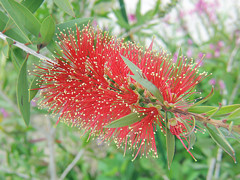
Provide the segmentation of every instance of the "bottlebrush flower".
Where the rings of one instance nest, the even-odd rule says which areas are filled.
[[[103,141],[114,141],[119,146],[128,147],[134,150],[135,158],[139,153],[147,156],[151,151],[153,156],[157,156],[157,150],[155,140],[155,132],[158,125],[164,134],[169,127],[171,133],[181,140],[188,140],[184,133],[188,133],[187,128],[182,121],[187,122],[191,128],[191,117],[180,113],[180,110],[185,112],[185,109],[191,105],[186,99],[191,95],[194,88],[205,77],[205,73],[198,73],[198,67],[200,63],[194,65],[181,57],[174,63],[164,51],[158,52],[152,51],[153,42],[147,50],[129,42],[125,43],[121,40],[104,33],[99,29],[95,32],[93,28],[86,26],[80,31],[77,27],[76,32],[72,31],[61,33],[59,37],[60,41],[59,45],[63,52],[55,58],[55,62],[45,61],[42,66],[38,66],[34,74],[41,77],[41,99],[40,103],[42,107],[47,107],[54,114],[59,115],[59,119],[67,123],[90,132],[91,135],[97,135],[102,137]],[[143,77],[146,81],[150,82],[157,88],[161,95],[161,99],[157,98],[149,90],[133,78],[133,73],[123,60],[121,55],[125,57],[139,68]],[[129,118],[133,122],[128,125],[123,125],[119,127],[109,128],[108,125],[119,120],[120,124]],[[168,110],[174,117],[179,119],[174,123],[169,120],[167,124],[164,114]]]

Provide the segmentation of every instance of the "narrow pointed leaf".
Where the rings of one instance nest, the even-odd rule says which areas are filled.
[[[29,99],[28,95],[29,95],[28,89],[27,72],[27,58],[26,58],[23,63],[20,69],[19,76],[18,74],[17,87],[17,98],[18,106],[20,110],[22,116],[27,126],[28,124],[29,126],[30,118],[30,104],[28,100]]]
[[[167,151],[167,155],[168,169],[170,169],[171,165],[175,152],[175,137],[170,131],[167,127],[166,130],[166,143]]]
[[[236,132],[233,131],[232,134],[233,138],[238,141],[239,144],[240,142],[240,134]]]
[[[21,31],[15,24],[11,18],[10,18],[5,26],[5,28],[3,28],[7,31],[4,34],[13,39],[20,42],[25,43],[30,42],[30,39],[25,35],[27,34],[23,34],[25,33]]]
[[[188,151],[193,147],[196,141],[196,137],[195,133],[191,133],[189,136],[189,142],[188,147]]]
[[[25,6],[27,8],[33,13],[40,7],[44,0],[25,0],[20,3]]]
[[[239,124],[240,122],[240,108],[238,108],[232,112],[226,119],[229,120],[234,120],[234,124],[237,124],[235,123]]]
[[[30,10],[21,4],[13,0],[1,0],[1,2],[4,8],[8,13],[11,17],[14,22],[23,33],[27,36],[27,31],[36,36],[38,36],[38,35],[41,25],[37,18],[34,16]]]
[[[132,76],[131,74],[131,77],[145,88],[150,92],[161,102],[163,102],[163,98],[158,88],[152,83],[146,79],[144,79],[138,76]]]
[[[209,106],[192,106],[187,110],[190,112],[199,114],[206,113],[212,110],[217,110],[217,107]]]
[[[192,116],[193,120],[193,123],[191,128],[188,123],[184,120],[181,120],[181,121],[185,126],[187,128],[187,132],[184,134],[183,134],[184,136],[189,138],[188,149],[189,151],[191,147],[192,148],[196,141],[196,137],[194,132],[195,128],[196,121],[194,116]]]
[[[38,76],[35,76],[30,85],[29,92],[29,102],[34,98],[39,90],[37,89],[40,88],[41,84],[40,80],[42,79]]]
[[[26,43],[27,42],[31,42],[30,41],[25,30],[25,29],[21,23],[17,24],[16,24],[16,20],[18,23],[18,21],[16,18],[17,15],[14,12],[14,10],[10,3],[6,0],[0,0],[1,3],[3,8],[7,11],[8,15],[11,17],[7,23],[4,29],[6,29],[8,30],[4,33],[8,36],[19,41],[24,43],[25,41],[23,40],[27,39]],[[17,27],[18,28],[13,27],[16,25]],[[12,29],[18,29],[14,31]],[[22,36],[19,36],[20,33],[21,33]],[[16,32],[19,31],[21,32],[19,33]]]
[[[128,23],[128,19],[125,7],[125,4],[123,0],[119,0],[120,7],[120,11],[122,16],[124,19],[126,23]]]
[[[113,12],[117,19],[117,22],[119,25],[127,30],[131,29],[130,28],[129,22],[128,24],[122,15],[121,11],[119,10],[113,10]]]
[[[49,43],[52,39],[54,35],[55,31],[55,23],[52,17],[50,16],[49,16],[45,18],[41,25],[40,32],[41,39],[41,43],[45,45]]]
[[[231,119],[230,121],[234,123],[234,125],[240,125],[240,116],[239,118]]]
[[[125,57],[121,55],[121,56],[125,63],[134,75],[137,77],[143,78],[143,74],[141,69],[136,66],[135,64],[130,61]]]
[[[20,61],[18,57],[14,52],[12,48],[11,49],[11,59],[14,66],[18,73],[19,71],[19,70],[21,66],[22,62]]]
[[[236,132],[232,131],[228,130],[230,129],[222,128],[220,126],[219,130],[220,129],[222,133],[226,138],[230,138],[234,139],[240,143],[240,134]]]
[[[146,116],[136,113],[132,113],[130,114],[125,116],[119,119],[112,122],[105,126],[107,128],[117,128],[131,125],[143,119]]]
[[[205,102],[209,99],[214,95],[214,90],[212,86],[212,89],[210,93],[207,95],[209,96],[207,96],[193,105],[191,107],[197,106]]]
[[[216,132],[209,127],[207,126],[208,131],[213,140],[217,143],[218,147],[219,146],[232,157],[235,162],[236,162],[235,156],[235,152],[234,150],[228,142],[222,133],[220,135],[219,133],[220,129],[219,132],[216,128]]]
[[[67,0],[54,0],[54,3],[61,9],[68,14],[74,17],[75,17],[75,14],[71,5],[69,1]]]
[[[141,0],[138,0],[138,2],[136,8],[136,12],[135,12],[137,20],[140,21],[141,21],[142,14],[141,13]]]
[[[4,15],[6,14],[1,11],[0,12],[0,18],[1,16],[0,21],[0,31],[3,31],[5,26],[6,26],[6,25],[8,21],[8,19],[7,15]]]
[[[240,108],[240,104],[235,104],[233,105],[229,105],[221,107],[221,109],[217,112],[215,113],[215,112],[218,108],[212,110],[207,112],[206,114],[209,115],[213,114],[214,112],[215,114],[211,117],[224,116],[228,115],[237,109]]]
[[[152,83],[146,79],[144,78],[144,74],[143,74],[141,69],[136,66],[135,64],[130,61],[125,57],[121,55],[122,58],[128,67],[134,75],[130,75],[133,79],[139,83],[150,92],[161,102],[163,102],[163,98],[158,88]]]

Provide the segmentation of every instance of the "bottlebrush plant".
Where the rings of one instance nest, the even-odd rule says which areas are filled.
[[[235,160],[235,153],[233,149],[226,139],[222,130],[224,127],[234,138],[239,139],[240,126],[230,120],[239,117],[240,105],[222,106],[217,107],[205,106],[197,106],[209,99],[213,93],[213,89],[210,93],[209,96],[200,100],[195,103],[187,99],[196,92],[194,87],[208,76],[206,72],[200,72],[199,67],[200,61],[196,63],[181,56],[180,55],[175,63],[164,51],[158,52],[152,50],[153,41],[147,50],[130,42],[125,42],[121,39],[109,36],[107,32],[103,32],[99,29],[95,31],[92,27],[86,26],[82,29],[76,28],[76,32],[71,30],[67,32],[61,32],[59,38],[59,43],[62,53],[57,55],[54,60],[44,60],[42,65],[36,67],[34,75],[39,78],[38,82],[41,86],[33,91],[40,89],[40,102],[42,108],[46,107],[54,114],[59,115],[59,121],[63,121],[70,125],[75,126],[90,132],[91,136],[99,136],[104,141],[114,141],[118,147],[123,147],[126,152],[127,147],[133,150],[133,161],[138,155],[143,156],[151,155],[157,157],[157,149],[155,139],[158,138],[154,133],[159,129],[166,137],[168,163],[169,168],[175,152],[175,138],[179,139],[191,156],[195,159],[190,150],[195,143],[195,131],[204,131],[207,129],[213,140],[231,156]]]
[[[190,2],[193,6],[185,7],[185,3],[175,0],[164,3],[159,0],[155,1],[148,11],[141,11],[145,6],[144,2],[138,0],[134,12],[124,5],[129,1],[80,1],[56,0],[52,1],[36,0],[0,0],[0,97],[0,132],[1,154],[0,179],[32,178],[61,179],[148,179],[188,179],[204,179],[238,179],[239,169],[234,163],[239,157],[240,121],[239,86],[240,82],[239,55],[240,36],[238,22],[229,28],[229,22],[235,22],[238,16],[231,18],[224,2],[207,2],[200,0]],[[172,55],[168,55],[165,50],[155,51],[153,47],[159,41]],[[116,144],[122,151],[114,151],[101,143]],[[143,43],[154,35],[158,38],[149,44]],[[178,50],[180,43],[186,57],[197,59],[186,59]],[[113,30],[120,30],[114,37],[109,34]],[[105,32],[97,28],[98,23],[109,32]],[[81,134],[86,134],[85,138],[79,139],[78,127]],[[89,137],[93,137],[89,143],[84,141]],[[238,8],[234,2],[230,9]],[[41,117],[42,113],[54,115]],[[136,45],[133,41],[139,42],[143,47]],[[23,121],[19,121],[21,115],[26,125],[25,128]],[[223,102],[217,106],[210,106],[219,102]],[[83,18],[89,15],[96,18]],[[222,149],[227,153],[222,156]],[[167,166],[172,169],[168,172]],[[77,126],[71,130],[71,126]],[[214,141],[218,146],[214,146]]]
[[[43,59],[41,65],[37,65],[35,70],[31,72],[35,77],[28,89],[27,70],[28,54],[22,63],[14,62],[19,70],[19,75],[17,85],[17,98],[20,111],[27,126],[30,120],[30,102],[40,89],[39,103],[41,108],[48,108],[49,112],[59,116],[58,121],[63,121],[70,125],[79,127],[94,136],[98,136],[104,141],[114,141],[118,147],[129,148],[133,151],[133,160],[139,155],[157,157],[156,137],[156,131],[161,131],[166,138],[167,155],[169,169],[175,152],[175,139],[179,140],[191,156],[195,159],[190,150],[193,146],[196,138],[195,132],[207,130],[214,141],[236,161],[235,152],[227,140],[227,136],[239,141],[240,133],[240,104],[214,107],[210,106],[198,106],[213,96],[213,89],[207,97],[193,101],[188,100],[192,95],[198,93],[195,89],[197,84],[204,80],[208,75],[199,69],[201,62],[196,63],[192,60],[188,60],[183,56],[179,56],[176,61],[171,59],[170,55],[166,54],[163,50],[159,52],[152,50],[153,43],[146,49],[135,44],[109,35],[99,29],[95,30],[88,25],[81,28],[76,28],[76,31],[63,31],[63,29],[70,28],[88,22],[89,18],[76,20],[56,25],[52,17],[47,17],[41,24],[25,6],[12,0],[0,2],[10,16],[1,13],[4,30],[0,33],[0,37],[8,42],[9,46],[16,46],[33,55]],[[37,53],[23,44],[28,42],[29,33],[37,39]],[[47,47],[55,56],[53,60],[42,56],[39,52],[43,47]],[[8,28],[8,17],[14,18],[14,24]],[[62,30],[58,38],[54,35],[55,29]],[[58,40],[58,47],[53,40]],[[26,19],[26,23],[22,23],[22,19]]]

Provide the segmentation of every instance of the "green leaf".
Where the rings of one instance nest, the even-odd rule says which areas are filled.
[[[208,131],[213,140],[216,142],[218,146],[219,146],[233,158],[234,162],[236,162],[235,156],[235,152],[234,150],[226,139],[224,135],[223,135],[219,129],[214,127],[215,131],[211,129],[211,128],[207,126]]]
[[[117,128],[131,125],[143,119],[145,116],[138,113],[132,113],[130,114],[125,116],[119,119],[112,122],[105,126],[107,128]]]
[[[20,69],[20,71],[18,76],[17,85],[17,98],[18,106],[20,110],[22,116],[27,126],[29,125],[30,119],[30,104],[28,100],[29,99],[28,94],[29,96],[28,89],[27,72],[27,62],[28,56],[27,56],[22,65]]]
[[[125,57],[121,55],[120,55],[124,61],[125,63],[134,75],[138,77],[143,78],[143,74],[141,69],[139,68],[133,63]]]
[[[31,12],[30,10],[21,4],[13,0],[0,0],[4,8],[8,13],[14,22],[23,33],[27,36],[27,31],[36,36],[38,36],[39,31],[41,26],[40,22],[36,18]]]
[[[143,74],[141,69],[136,66],[135,64],[130,61],[125,57],[121,55],[122,58],[128,67],[134,75],[135,76],[131,75],[130,75],[133,79],[139,83],[150,92],[161,102],[163,102],[163,98],[158,88],[152,83],[146,79],[144,79],[144,74]]]
[[[158,13],[160,4],[161,4],[161,1],[159,0],[157,0],[154,11],[154,15]]]
[[[54,33],[58,33],[64,30],[65,29],[69,28],[69,29],[78,27],[82,27],[85,24],[87,24],[93,20],[93,18],[79,18],[77,19],[76,19],[62,23],[56,25],[56,32]],[[54,37],[54,40],[58,40],[58,38],[56,34]]]
[[[240,134],[234,131],[230,131],[229,129],[223,128],[220,127],[219,129],[226,138],[231,138],[239,142],[240,144]]]
[[[196,121],[194,116],[192,116],[193,120],[193,123],[191,128],[189,125],[185,120],[181,119],[181,121],[185,126],[187,128],[187,132],[183,134],[185,137],[189,137],[189,141],[188,148],[189,151],[191,147],[192,148],[196,141],[196,137],[194,132],[195,128]]]
[[[175,137],[170,131],[167,127],[166,129],[166,141],[167,155],[168,169],[170,169],[171,165],[175,152]]]
[[[55,23],[52,17],[53,16],[49,16],[45,18],[41,25],[40,32],[40,36],[41,42],[43,45],[47,45],[52,39],[54,35],[55,31]]]
[[[206,114],[209,115],[213,114],[214,113],[215,113],[212,117],[221,116],[225,116],[230,114],[228,113],[231,113],[237,109],[240,108],[240,104],[236,104],[232,105],[229,105],[221,107],[222,108],[218,110],[220,111],[216,112],[216,113],[215,112],[218,108],[212,110],[207,112]]]
[[[29,92],[29,102],[31,102],[31,101],[36,95],[39,90],[38,88],[40,88],[41,84],[41,80],[40,82],[41,78],[39,76],[35,76],[30,85]]]
[[[140,78],[141,77],[131,75],[131,77],[145,88],[154,95],[156,99],[157,99],[161,102],[163,102],[163,98],[158,88],[152,83],[146,79]]]
[[[197,106],[205,102],[209,99],[214,95],[214,90],[212,86],[212,89],[210,93],[207,95],[209,96],[207,96],[193,105],[191,107]]]
[[[119,25],[127,30],[131,29],[130,28],[130,24],[129,26],[128,22],[126,22],[126,21],[122,15],[121,11],[119,10],[113,10],[113,12],[115,15],[117,19],[117,22]]]
[[[15,54],[12,48],[11,49],[11,59],[14,66],[17,71],[19,71],[19,70],[21,66],[21,62],[19,62],[19,60],[17,56]]]
[[[140,21],[141,21],[142,16],[141,11],[141,0],[138,0],[138,2],[136,8],[136,12],[135,12],[137,20]]]
[[[141,20],[142,18],[143,23],[148,22],[146,21],[151,21],[153,18],[155,11],[154,9],[151,9],[145,13],[142,17]]]
[[[233,121],[235,125],[239,125],[240,123],[240,108],[238,108],[232,112],[228,117],[225,118],[228,120],[229,120]]]
[[[188,151],[193,147],[196,141],[196,137],[195,133],[191,133],[189,136],[189,142],[188,147]]]
[[[8,18],[6,14],[1,11],[0,12],[0,18],[1,16],[0,21],[0,31],[3,31],[5,26],[6,26],[7,22],[8,22]]]
[[[128,23],[128,19],[126,11],[125,6],[124,0],[119,0],[121,14],[124,19],[126,22],[127,23]]]
[[[20,3],[23,5],[27,8],[33,13],[40,7],[44,0],[24,0]]]
[[[67,0],[54,0],[54,3],[61,9],[71,16],[75,17],[75,14],[71,5],[69,1]]]
[[[4,29],[5,30],[7,31],[4,34],[11,38],[20,42],[25,43],[30,42],[30,39],[18,28],[12,20],[13,19],[9,19],[9,20],[6,25]]]
[[[28,37],[26,31],[25,33],[25,29],[21,23],[20,22],[18,27],[17,25],[17,30],[21,32],[19,33],[15,33],[15,31],[12,33],[17,37],[13,37],[12,34],[11,30],[14,28],[14,27],[16,23],[16,20],[18,23],[18,19],[16,19],[17,15],[15,14],[14,10],[9,2],[5,0],[0,0],[1,3],[3,7],[8,13],[11,18],[6,25],[4,29],[8,31],[4,34],[8,35],[9,31],[11,32],[9,36],[10,37],[11,37],[19,41],[21,40],[17,39],[18,38],[20,37],[17,35],[21,33],[23,37],[22,38],[23,40],[27,39],[28,42],[30,42],[29,38]],[[20,41],[23,42],[24,42],[24,41]],[[15,21],[15,24],[14,23]]]
[[[240,142],[240,134],[236,132],[232,131],[234,132],[231,132],[231,136],[232,135],[234,139],[238,141],[239,144]]]
[[[217,107],[209,106],[192,106],[187,110],[190,112],[199,114],[206,113],[209,111],[213,110],[217,110]]]
[[[238,108],[232,112],[226,119],[231,120],[231,119],[240,118],[240,108]]]

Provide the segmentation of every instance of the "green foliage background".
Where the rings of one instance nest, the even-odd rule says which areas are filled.
[[[29,104],[31,111],[31,115],[23,108],[19,110],[16,99],[21,97],[26,91],[27,86],[23,86],[24,83],[30,85],[33,79],[32,75],[25,75],[25,71],[21,73],[22,67],[32,70],[34,64],[39,64],[39,59],[30,55],[27,63],[25,63],[26,53],[13,45],[11,40],[4,41],[0,39],[0,163],[0,179],[64,179],[104,180],[127,179],[147,180],[154,179],[204,179],[209,178],[214,179],[240,179],[239,166],[211,140],[207,133],[197,132],[197,140],[193,150],[191,151],[198,161],[194,161],[178,140],[175,157],[170,170],[167,168],[165,139],[159,132],[156,134],[159,159],[140,157],[132,162],[131,152],[127,151],[124,157],[122,149],[116,149],[115,145],[102,143],[97,138],[88,140],[88,133],[81,137],[81,130],[61,123],[55,127],[57,117],[50,117],[44,109],[39,109],[33,99]],[[240,95],[239,91],[240,77],[239,50],[240,38],[239,11],[236,5],[234,10],[236,16],[231,25],[230,31],[227,22],[232,19],[228,12],[219,11],[212,9],[216,19],[212,20],[208,10],[200,8],[197,0],[188,2],[196,9],[192,14],[183,8],[183,4],[173,0],[166,4],[156,1],[154,6],[145,13],[141,13],[141,0],[137,3],[135,12],[128,12],[127,4],[122,1],[102,0],[89,1],[83,0],[29,0],[21,1],[22,6],[29,10],[18,13],[16,9],[20,1],[6,0],[0,0],[0,31],[12,38],[23,43],[30,43],[29,47],[50,58],[56,48],[55,44],[57,28],[64,29],[74,27],[76,22],[81,28],[83,23],[87,24],[90,19],[93,26],[99,25],[102,29],[107,30],[112,34],[143,45],[148,45],[153,36],[157,36],[154,45],[158,51],[161,45],[170,53],[174,55],[181,47],[183,54],[191,53],[192,57],[196,60],[201,58],[202,54],[207,54],[203,62],[202,71],[207,71],[213,74],[198,86],[197,90],[202,92],[201,96],[206,97],[211,90],[211,84],[215,84],[215,95],[204,105],[211,105],[218,106],[219,101],[226,105],[240,102]],[[229,139],[236,152],[236,159],[240,160],[239,144]],[[25,114],[25,122],[30,120],[30,124],[27,128],[22,118],[21,113]],[[207,40],[201,37],[200,26],[208,37]],[[192,31],[187,22],[188,16],[192,17]],[[64,174],[67,168],[76,161],[70,172]],[[201,21],[200,25],[193,24],[195,20]],[[10,3],[15,9],[7,8]],[[43,36],[39,37],[39,29]],[[210,3],[205,3],[211,8]]]

